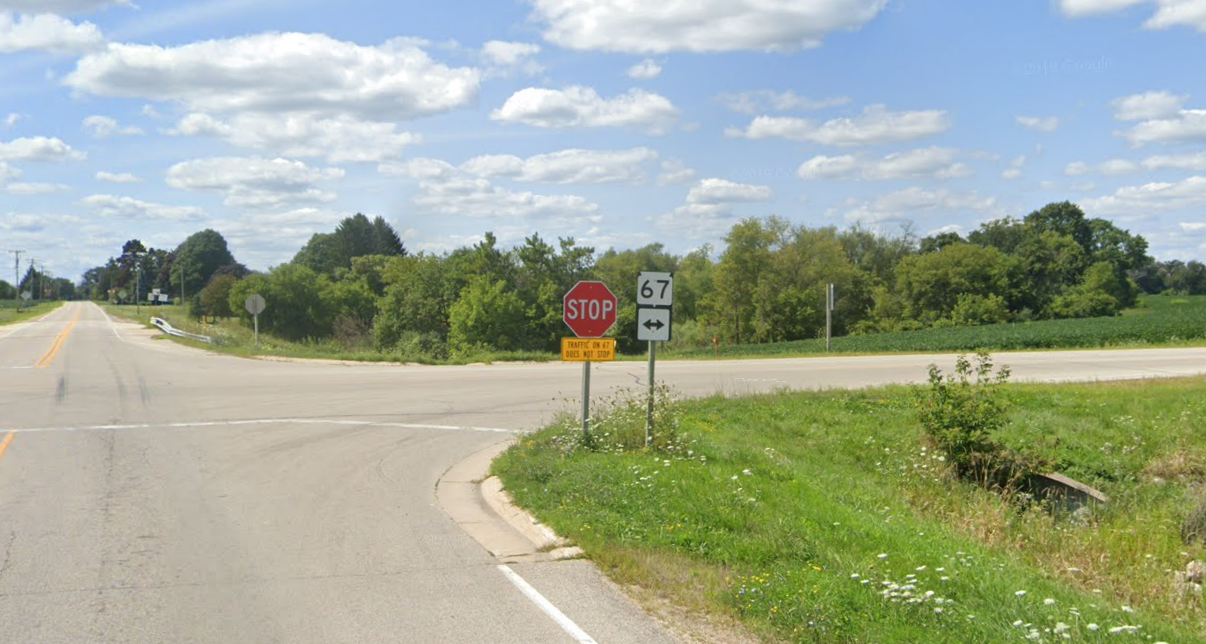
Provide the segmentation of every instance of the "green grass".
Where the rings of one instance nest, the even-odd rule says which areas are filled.
[[[43,315],[52,311],[63,303],[55,301],[45,301],[34,304],[22,303],[21,312],[17,314],[17,303],[12,300],[0,300],[0,325],[9,324],[19,322]]]
[[[1206,296],[1148,296],[1143,298],[1139,307],[1125,311],[1122,316],[1082,319],[1051,320],[969,327],[953,327],[839,337],[831,339],[831,352],[838,354],[864,354],[902,352],[970,352],[982,348],[999,351],[1069,348],[1087,348],[1200,345],[1206,342]],[[690,349],[677,349],[670,345],[667,357],[696,358],[718,357],[727,358],[825,354],[825,341],[821,339],[754,345],[739,345]]]
[[[151,317],[159,317],[168,321],[175,328],[192,333],[210,336],[216,340],[213,345],[190,339],[173,338],[176,342],[245,357],[270,356],[304,359],[318,359],[371,362],[413,362],[427,364],[462,364],[519,361],[549,361],[559,358],[552,354],[532,352],[485,352],[441,360],[434,360],[428,357],[378,351],[366,342],[348,347],[334,339],[296,342],[282,339],[263,332],[259,336],[259,347],[255,343],[254,330],[235,319],[222,319],[212,323],[204,324],[185,315],[179,307],[141,307],[141,312],[133,305],[103,305],[111,315],[137,321],[149,327]]]
[[[901,387],[841,393],[788,393],[737,399],[715,397],[682,403],[675,440],[662,435],[662,450],[582,449],[572,421],[527,436],[495,462],[494,470],[518,502],[581,547],[615,578],[698,611],[736,617],[770,642],[1114,642],[1125,641],[1206,642],[1206,613],[1201,597],[1177,594],[1173,574],[1193,558],[1206,558],[1202,544],[1185,545],[1178,534],[1192,491],[1206,476],[1206,378],[1167,381],[1089,385],[1009,385],[1004,389],[1014,408],[1000,439],[1011,447],[1040,452],[1063,472],[1103,490],[1112,501],[1083,520],[1051,514],[955,480],[921,434],[909,389]],[[644,431],[631,409],[595,428],[603,445]],[[1109,635],[1109,628],[1142,626],[1137,635]]]

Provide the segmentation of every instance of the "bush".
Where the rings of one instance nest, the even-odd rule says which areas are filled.
[[[1016,460],[1009,456],[992,435],[1007,423],[1007,406],[1000,396],[1000,387],[1007,382],[1010,372],[1008,366],[1003,366],[994,374],[990,356],[982,351],[976,354],[975,364],[965,355],[958,356],[954,373],[944,375],[936,365],[930,364],[928,387],[917,387],[914,391],[918,417],[926,433],[943,453],[959,475],[965,478],[974,478],[984,483],[1007,484],[1017,477]]]
[[[1107,293],[1091,291],[1076,288],[1072,292],[1057,296],[1049,307],[1053,316],[1057,318],[1080,318],[1110,316],[1116,315],[1120,308],[1116,299]]]
[[[1007,304],[1003,298],[995,294],[984,296],[976,294],[959,294],[957,302],[949,317],[955,326],[974,326],[1000,323],[1009,321],[1010,314]]]

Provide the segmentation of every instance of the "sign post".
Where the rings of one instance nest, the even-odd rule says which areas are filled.
[[[582,394],[582,428],[584,441],[589,441],[589,408],[590,366],[592,360],[614,360],[614,339],[601,338],[616,322],[616,297],[602,281],[580,281],[566,293],[563,299],[563,320],[579,340],[564,338],[562,344],[562,361],[583,361]]]
[[[650,444],[652,439],[655,386],[656,343],[670,340],[673,297],[673,274],[668,272],[642,272],[638,274],[637,292],[637,340],[648,342],[648,394],[646,414],[646,445]]]
[[[826,318],[826,352],[830,353],[830,346],[832,326],[832,314],[834,307],[834,284],[828,283],[826,287],[826,300],[825,304]]]
[[[257,293],[253,293],[245,299],[245,307],[247,311],[253,315],[254,331],[254,339],[255,347],[258,348],[258,316],[265,309],[266,303],[263,297]]]

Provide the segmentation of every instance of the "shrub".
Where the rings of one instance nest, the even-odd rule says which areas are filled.
[[[955,326],[972,326],[1001,323],[1009,320],[1010,314],[1007,304],[1003,298],[995,294],[985,296],[977,294],[959,294],[957,302],[949,317]]]
[[[965,355],[958,356],[954,373],[944,375],[936,365],[929,365],[928,387],[917,387],[914,391],[918,417],[926,433],[944,454],[960,476],[979,480],[984,483],[1007,484],[1018,475],[1013,464],[1017,461],[1009,456],[992,435],[1007,423],[1007,406],[1000,396],[1000,387],[1007,382],[1010,372],[1006,365],[993,372],[993,364],[988,354],[982,351],[976,354],[975,364]]]

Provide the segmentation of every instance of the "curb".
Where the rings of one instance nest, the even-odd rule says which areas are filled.
[[[542,524],[529,513],[515,505],[497,477],[488,477],[490,463],[517,439],[509,437],[473,454],[448,469],[436,484],[436,497],[441,507],[457,525],[495,557],[506,563],[550,561],[580,557],[583,552]]]

